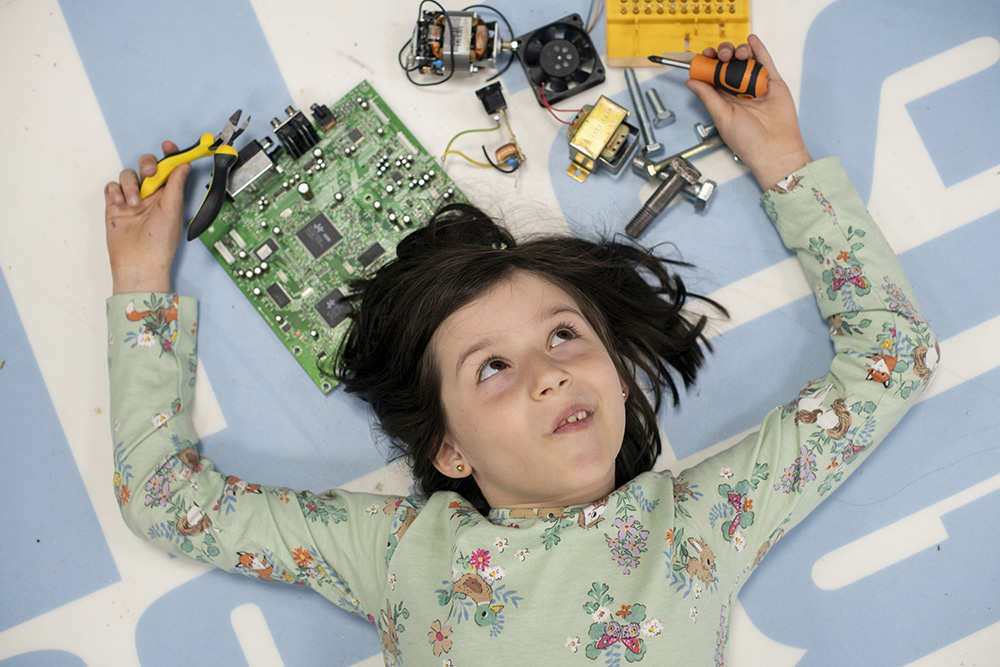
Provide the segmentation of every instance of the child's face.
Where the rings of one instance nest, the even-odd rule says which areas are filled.
[[[434,465],[449,478],[472,474],[492,508],[548,507],[587,503],[607,495],[614,488],[616,459],[622,444],[625,425],[623,383],[606,348],[575,302],[566,292],[534,274],[519,272],[446,318],[434,334],[431,346],[440,379],[447,431]]]

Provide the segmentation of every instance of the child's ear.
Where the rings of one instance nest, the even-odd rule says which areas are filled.
[[[471,467],[458,448],[446,437],[442,441],[434,460],[434,466],[439,472],[447,477],[457,479],[464,478],[471,474]]]

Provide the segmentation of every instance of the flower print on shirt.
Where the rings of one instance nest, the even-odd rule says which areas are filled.
[[[443,625],[441,621],[438,619],[431,623],[430,630],[428,634],[428,642],[432,645],[434,655],[439,656],[450,651],[454,642],[449,638],[453,631],[452,625]]]
[[[647,551],[647,539],[650,531],[645,530],[637,514],[636,506],[638,502],[631,483],[627,488],[618,492],[616,502],[616,517],[613,522],[613,528],[618,530],[611,533],[605,533],[605,537],[613,562],[622,568],[622,573],[627,576],[640,565],[641,555]]]

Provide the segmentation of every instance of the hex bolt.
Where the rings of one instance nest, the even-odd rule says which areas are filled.
[[[678,194],[688,185],[697,185],[701,173],[684,158],[676,157],[671,160],[669,167],[669,175],[656,189],[643,205],[639,212],[635,215],[625,228],[626,233],[633,238],[638,238],[652,223]]]
[[[715,124],[706,125],[700,122],[695,125],[695,130],[698,137],[702,140],[708,139],[709,137],[718,135],[718,131]]]
[[[688,184],[682,191],[685,196],[692,202],[696,211],[703,212],[706,208],[717,190],[717,182],[710,180],[706,180],[696,184]]]
[[[652,129],[645,107],[638,82],[632,68],[624,68],[625,76],[630,95],[639,123],[643,141],[645,145],[642,151],[644,155],[647,155],[658,152],[662,149],[661,145],[655,141]]]
[[[646,95],[654,112],[655,118],[653,124],[656,128],[675,122],[675,115],[673,111],[666,108],[660,98],[656,89],[652,88],[647,88]]]

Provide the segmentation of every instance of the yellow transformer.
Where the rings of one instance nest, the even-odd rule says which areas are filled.
[[[607,52],[606,64],[622,67],[649,66],[653,65],[646,56],[685,52],[701,52],[704,48],[717,46],[720,42],[728,41],[737,45],[745,41],[750,33],[750,0],[739,0],[723,2],[716,0],[688,0],[684,2],[653,2],[642,0],[606,0]]]

